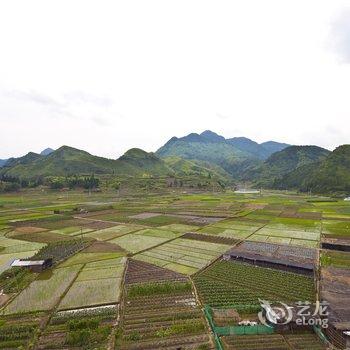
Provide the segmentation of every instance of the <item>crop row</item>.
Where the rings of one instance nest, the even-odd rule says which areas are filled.
[[[39,339],[37,349],[51,349],[74,348],[92,349],[97,347],[105,349],[108,338],[111,333],[114,321],[117,315],[116,308],[109,308],[107,309],[98,309],[98,313],[93,309],[86,309],[86,312],[81,311],[76,313],[71,312],[66,314],[56,313],[51,320],[50,323]]]
[[[134,283],[126,284],[121,309],[121,323],[116,334],[116,349],[150,349],[177,348],[209,349],[209,338],[203,315],[196,302],[191,283],[183,276],[176,274],[167,274],[165,269],[157,268],[150,270],[151,281],[147,283],[137,283],[140,279],[144,280],[146,273],[143,268],[151,265],[131,260],[126,271],[126,280]],[[140,277],[137,265],[143,270]],[[155,276],[158,272],[158,280]]]
[[[274,301],[283,301],[287,302],[300,301],[314,301],[314,287],[312,278],[287,272],[264,268],[237,262],[228,262],[222,261],[216,263],[211,267],[194,277],[194,280],[202,300],[205,303],[215,306],[234,304],[257,304],[259,298]]]
[[[262,335],[251,335],[231,336],[223,337],[223,342],[226,350],[297,350],[301,349],[314,350],[324,350],[325,346],[321,342],[314,333],[308,333],[306,334],[289,334],[284,336],[280,334]]]

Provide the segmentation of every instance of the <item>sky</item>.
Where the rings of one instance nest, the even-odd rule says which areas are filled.
[[[57,148],[64,144],[83,149],[95,155],[116,158],[133,146],[154,152],[170,138],[209,129],[227,137],[245,136],[260,142],[272,140],[296,144],[315,144],[332,150],[338,145],[350,142],[350,1],[326,0],[227,0],[130,0],[126,1],[86,0],[13,0],[0,2],[0,159],[23,155],[30,151],[39,152],[47,147]]]

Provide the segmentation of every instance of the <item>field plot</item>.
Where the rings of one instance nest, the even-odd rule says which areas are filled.
[[[163,214],[157,213],[144,212],[144,213],[137,214],[130,216],[130,218],[137,219],[147,219],[155,217],[162,215]]]
[[[2,236],[0,236],[0,247],[2,247],[1,253],[3,254],[16,253],[30,251],[38,250],[46,245],[44,244],[33,242],[28,242],[20,240],[9,238]]]
[[[239,242],[235,238],[223,237],[216,235],[193,233],[190,232],[183,235],[182,238],[196,240],[204,242],[216,243],[221,244],[233,245]]]
[[[204,267],[214,260],[230,248],[230,245],[205,242],[179,238],[175,240],[149,250],[135,256],[135,259],[143,261],[181,273],[192,274]]]
[[[256,232],[247,239],[254,241],[258,241],[274,243],[287,244],[314,248],[318,247],[320,239],[321,225],[321,221],[314,220],[283,218],[277,218]]]
[[[86,227],[73,226],[71,227],[67,227],[60,229],[54,230],[52,231],[53,233],[69,235],[73,236],[88,233],[94,230]]]
[[[155,246],[163,243],[169,240],[169,238],[151,236],[131,233],[108,241],[118,245],[124,249],[132,253],[136,253],[143,250],[148,249]]]
[[[19,226],[18,228],[17,226],[13,232],[14,235],[21,234],[27,234],[38,233],[46,231],[48,231],[48,229],[44,228],[37,227],[33,226]]]
[[[348,252],[334,251],[330,251],[322,250],[320,260],[322,268],[323,267],[333,267],[345,269],[350,269],[350,253]]]
[[[326,349],[326,347],[317,336],[317,335],[313,333],[309,333],[304,334],[303,333],[299,334],[286,334],[285,337],[286,340],[289,344],[293,350],[303,349],[314,350],[322,350]]]
[[[203,233],[216,235],[222,237],[230,238],[239,240],[248,238],[250,236],[255,232],[262,228],[265,224],[265,223],[257,221],[241,218],[237,219],[230,219],[219,222],[218,223],[201,228],[198,232]]]
[[[117,316],[117,309],[115,305],[108,307],[89,308],[71,311],[60,311],[55,313],[51,319],[49,324],[41,335],[36,346],[37,350],[52,349],[104,349],[108,348],[107,343]]]
[[[229,336],[222,338],[224,343],[225,349],[230,350],[297,350],[301,349],[314,350],[324,350],[326,348],[317,337],[314,333],[307,333],[305,334],[298,334],[286,335],[284,336],[280,334],[262,335],[251,335]]]
[[[128,225],[124,224],[122,225],[118,225],[111,227],[95,231],[84,235],[84,237],[89,237],[94,238],[100,240],[111,240],[118,237],[123,235],[129,233],[139,230],[143,228],[142,226],[134,225]]]
[[[169,276],[169,271],[159,268],[151,269],[152,278],[153,282],[139,283],[145,276],[145,267],[150,266],[135,262],[130,262],[126,274],[127,283],[125,290],[120,327],[117,333],[116,345],[117,349],[194,349],[213,349],[201,310],[197,306],[191,283],[183,276],[173,273]],[[142,274],[137,268],[140,264],[143,269]],[[158,281],[155,280],[158,274]]]
[[[49,218],[53,216],[52,214],[44,214],[39,212],[19,211],[15,211],[11,213],[2,213],[0,216],[0,224],[13,224],[23,222],[36,220]]]
[[[24,232],[21,230],[14,230],[16,231],[9,232],[7,235],[8,238],[11,238],[24,241],[31,242],[44,243],[48,243],[62,241],[69,239],[71,238],[66,235],[60,234],[52,232],[43,231],[33,232]]]
[[[119,259],[111,259],[93,263],[87,263],[80,272],[77,278],[59,305],[59,310],[70,309],[116,303],[119,301],[122,278],[125,262],[124,257]]]
[[[258,350],[290,350],[289,346],[282,335],[278,334],[273,334],[269,335],[252,335],[230,336],[222,337],[225,349],[230,350],[253,350],[251,349]]]
[[[99,261],[117,258],[119,258],[125,254],[122,252],[80,252],[59,265],[59,268],[85,264],[93,262],[97,262]]]
[[[0,348],[5,350],[25,349],[29,348],[29,344],[32,343],[42,321],[44,314],[33,314],[27,315],[20,315],[0,316]]]
[[[335,238],[339,238],[344,239],[349,238],[350,240],[350,221],[328,220],[323,220],[322,223],[322,234],[327,236],[325,237]]]
[[[196,275],[194,279],[198,292],[203,303],[216,307],[235,304],[248,305],[259,305],[259,298],[271,301],[276,301],[295,302],[301,300],[308,300],[313,301],[315,297],[313,278],[292,273],[260,267],[238,262],[224,261],[219,261],[205,270]]]
[[[316,249],[287,245],[283,245],[261,242],[256,242],[246,241],[235,246],[225,253],[225,256],[233,260],[245,261],[259,266],[275,268],[299,273],[312,274],[316,264],[317,253]]]
[[[156,237],[165,238],[169,240],[174,239],[180,237],[183,233],[178,231],[174,231],[167,229],[153,228],[149,229],[151,228],[147,229],[141,230],[133,234],[138,235],[153,237]]]
[[[92,242],[87,242],[79,240],[70,239],[65,241],[49,243],[42,248],[37,252],[31,252],[34,254],[30,254],[31,259],[36,260],[43,260],[51,258],[55,267],[60,261],[62,261],[85,247]],[[23,290],[38,277],[38,273],[34,273],[29,270],[15,267],[9,269],[6,271],[2,271],[0,278],[0,290],[9,295],[13,293],[17,293]],[[28,252],[20,253],[8,254],[1,256],[0,254],[0,259],[5,258],[4,262],[6,263],[3,270],[7,269],[12,261],[16,258],[27,258],[29,253]],[[43,275],[45,279],[50,278],[49,271],[46,271]]]
[[[198,230],[198,227],[193,225],[179,224],[168,224],[170,225],[166,225],[158,227],[159,229],[169,231],[183,233],[190,232]]]
[[[329,303],[329,309],[328,307],[329,314],[328,318],[333,326],[339,329],[343,329],[342,325],[347,325],[350,318],[350,307],[349,303],[350,287],[350,268],[321,267],[321,279],[320,284],[321,294],[321,298]],[[337,347],[342,348],[344,347],[344,340],[339,337],[339,333],[334,333],[331,327],[324,332],[334,343]]]
[[[138,283],[156,282],[167,281],[187,281],[187,277],[173,271],[159,267],[155,265],[132,259],[129,259],[128,264],[125,282],[128,285]]]
[[[43,273],[14,299],[5,309],[5,314],[19,313],[36,311],[49,310],[55,306],[61,296],[66,290],[79,272],[81,265],[76,265],[70,267],[58,269],[51,271],[49,270]]]

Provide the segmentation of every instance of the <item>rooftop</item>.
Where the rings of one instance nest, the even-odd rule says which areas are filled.
[[[34,266],[39,266],[44,264],[45,262],[45,260],[39,260],[33,261],[17,259],[11,263],[12,268],[13,267],[17,267]]]

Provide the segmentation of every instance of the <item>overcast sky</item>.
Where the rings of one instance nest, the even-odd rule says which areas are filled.
[[[332,149],[340,144],[350,143],[350,1],[323,0],[255,0],[211,0],[158,0],[123,1],[55,0],[12,0],[0,2],[0,158],[23,155],[29,151],[39,152],[46,147],[56,148],[64,144],[87,150],[93,154],[115,158],[131,147],[139,147],[153,152],[171,137],[210,129],[226,137],[245,136],[260,142],[273,140],[297,144],[315,144]]]

